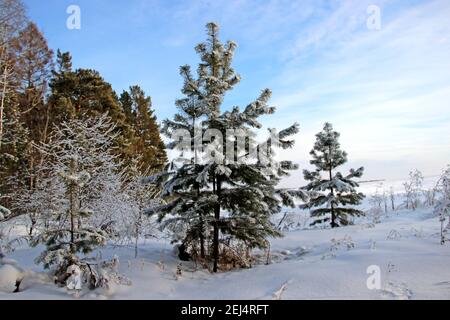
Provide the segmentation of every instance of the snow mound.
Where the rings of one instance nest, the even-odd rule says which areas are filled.
[[[11,293],[13,293],[16,288],[16,281],[21,279],[22,277],[22,272],[18,270],[18,269],[11,265],[5,265],[0,267],[0,292]]]

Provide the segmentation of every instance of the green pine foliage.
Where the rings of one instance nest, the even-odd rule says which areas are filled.
[[[361,216],[365,212],[349,206],[359,205],[364,197],[362,193],[355,191],[359,184],[353,180],[362,176],[364,171],[363,166],[356,170],[351,169],[348,175],[344,176],[339,172],[335,172],[336,169],[347,162],[347,153],[341,149],[339,141],[340,134],[333,130],[331,123],[325,123],[323,130],[316,135],[316,141],[313,149],[310,153],[313,159],[309,162],[317,168],[314,171],[304,170],[304,178],[310,183],[303,188],[312,193],[310,201],[301,207],[305,209],[311,209],[311,216],[317,218],[312,224],[327,222],[331,222],[331,228],[348,225],[350,222],[349,218],[355,216]]]
[[[164,173],[151,177],[148,181],[162,183],[162,196],[167,197],[167,204],[147,211],[151,214],[158,214],[164,225],[174,224],[182,234],[176,235],[175,240],[181,239],[181,248],[187,248],[193,258],[198,255],[198,247],[207,260],[213,262],[213,271],[217,273],[220,263],[225,264],[227,248],[243,246],[248,253],[252,248],[267,248],[269,237],[280,237],[281,233],[275,228],[270,219],[272,215],[280,211],[282,205],[294,205],[293,198],[305,194],[301,191],[276,190],[279,179],[297,166],[288,161],[279,163],[274,160],[275,148],[291,148],[294,142],[290,137],[299,131],[296,124],[281,132],[275,141],[258,144],[256,140],[257,132],[263,125],[257,119],[263,115],[269,115],[275,113],[275,108],[268,105],[271,94],[270,89],[263,90],[259,97],[242,110],[238,106],[229,111],[222,110],[225,95],[240,81],[240,76],[233,70],[232,61],[236,45],[232,40],[224,44],[220,42],[218,35],[219,27],[214,23],[207,24],[208,40],[195,48],[201,60],[195,77],[191,72],[189,67],[185,66],[180,69],[184,82],[182,92],[185,97],[176,101],[179,111],[173,119],[164,121],[163,132],[173,139],[168,148],[182,151],[179,160],[167,167]],[[245,143],[238,143],[238,135],[245,135],[247,139]],[[181,129],[189,139],[180,139],[177,135]],[[228,130],[236,130],[237,135],[227,136]],[[206,255],[202,249],[204,241],[208,242]],[[251,144],[260,152],[249,152]],[[234,155],[232,158],[225,156],[232,151]],[[275,134],[275,130],[271,129],[271,138]],[[208,136],[208,132],[215,132],[214,136]]]

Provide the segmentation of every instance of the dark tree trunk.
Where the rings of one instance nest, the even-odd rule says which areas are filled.
[[[204,226],[204,222],[203,217],[201,212],[200,214],[200,254],[201,258],[205,259],[205,241],[203,232]],[[195,144],[195,140],[194,142],[194,165],[197,167],[198,158],[197,151]],[[197,198],[200,198],[200,184],[196,183]],[[196,116],[193,117],[192,127],[194,132],[194,137],[195,135]]]
[[[221,185],[220,178],[217,178],[216,188],[216,192],[218,199],[218,201],[215,207],[215,220],[214,225],[213,246],[213,251],[214,259],[213,272],[217,272],[218,271],[219,249],[219,231],[220,209],[220,201]]]
[[[31,224],[29,232],[29,236],[31,237],[33,233],[35,224],[36,224],[36,221],[31,215],[30,220],[31,220]]]
[[[202,213],[200,213],[200,254],[201,258],[205,258],[205,241],[203,232],[204,226],[204,222]],[[200,195],[200,187],[198,183],[196,187],[197,189],[197,196],[199,199]]]
[[[335,203],[331,202],[331,227],[333,228],[338,227],[338,224],[336,222],[336,217],[334,209],[334,204]],[[332,177],[332,173],[331,164],[330,166],[329,173],[329,177],[331,183]],[[330,191],[331,189],[331,194],[334,195],[334,190],[331,186]]]
[[[201,258],[205,259],[205,241],[203,233],[203,229],[204,223],[202,217],[201,220],[201,225],[200,242],[200,254]]]
[[[186,250],[186,246],[184,242],[178,247],[178,255],[179,259],[183,261],[187,261],[191,260],[191,256]]]
[[[21,280],[16,280],[15,287],[16,287],[14,291],[13,292],[13,293],[17,293],[20,292],[20,286],[22,282],[23,279],[19,279]]]
[[[72,254],[73,253],[75,253],[75,226],[74,207],[73,190],[72,188],[74,187],[71,187],[70,194],[70,235],[71,245],[70,245]]]

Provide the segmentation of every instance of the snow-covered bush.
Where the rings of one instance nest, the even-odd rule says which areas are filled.
[[[74,263],[68,266],[64,273],[62,282],[69,291],[81,291],[85,287],[92,290],[99,288],[106,290],[110,289],[112,285],[131,285],[131,280],[124,276],[118,272],[119,262],[119,258],[115,255],[112,259],[100,261],[97,259],[86,259],[77,263]]]
[[[448,237],[447,239],[447,234],[450,229],[450,220],[446,226],[446,221],[450,216],[450,201],[446,200],[448,201],[442,201],[437,205],[435,209],[436,211],[439,215],[439,220],[441,224],[440,236],[442,246],[447,241],[449,241]]]
[[[449,241],[447,234],[450,230],[450,166],[445,170],[444,170],[437,183],[436,188],[439,192],[440,196],[439,200],[438,200],[434,210],[435,214],[438,215],[441,226],[440,239],[441,237],[441,244],[445,244],[446,241]],[[449,219],[448,224],[446,224],[447,218]]]
[[[0,250],[0,292],[12,293],[20,291],[20,286],[26,274],[16,261],[11,259],[6,259]]]
[[[23,276],[22,272],[12,265],[6,264],[4,265],[0,264],[0,292],[11,293],[12,293],[18,290],[18,285],[22,280]]]
[[[332,258],[336,258],[336,253],[341,249],[346,248],[344,249],[349,250],[354,249],[355,245],[355,243],[351,237],[352,236],[346,235],[342,238],[335,238],[331,239],[331,245],[329,251],[329,252],[322,256],[322,259]]]
[[[401,238],[402,236],[396,229],[392,229],[389,233],[387,237],[388,240],[397,240]]]
[[[0,204],[0,221],[4,220],[5,218],[6,217],[10,215],[11,213],[11,211],[5,207]],[[2,195],[0,193],[0,200],[2,199]]]
[[[381,223],[381,218],[383,214],[383,212],[380,207],[376,206],[372,206],[367,212],[368,213],[367,216],[371,219],[373,224],[376,224]]]
[[[437,197],[439,192],[438,186],[435,186],[428,189],[423,191],[423,192],[425,199],[425,205],[429,207],[433,207],[435,206],[437,201]]]
[[[372,222],[376,224],[381,222],[381,217],[383,213],[383,211],[382,207],[384,202],[383,196],[384,195],[380,194],[378,187],[375,193],[369,197],[369,203],[371,206],[368,211],[369,215],[372,219]]]
[[[305,228],[310,220],[309,214],[305,214],[298,212],[292,212],[288,211],[283,214],[283,215],[279,220],[275,220],[275,224],[276,224],[278,229],[283,232],[295,230]]]
[[[161,204],[159,197],[160,190],[154,186],[143,182],[144,177],[139,169],[139,159],[137,158],[130,164],[122,178],[121,186],[119,189],[115,188],[105,195],[109,199],[100,199],[98,210],[101,212],[105,212],[104,217],[108,213],[116,212],[115,216],[105,220],[114,221],[114,229],[116,233],[116,241],[119,243],[133,243],[135,250],[135,259],[138,255],[138,241],[143,238],[156,237],[158,233],[155,219],[146,215],[145,210],[152,206],[156,206]],[[109,202],[117,207],[111,209],[106,207]]]
[[[27,233],[31,237],[40,232],[48,226],[56,211],[65,206],[64,188],[61,180],[54,176],[44,177],[35,181],[35,187],[33,190],[23,189],[18,189],[12,193],[12,197],[11,206],[16,216],[20,216],[27,229]],[[47,163],[43,162],[40,169],[44,170]]]
[[[410,209],[415,210],[421,205],[421,196],[423,192],[422,187],[424,178],[422,174],[419,170],[415,169],[409,173],[409,180],[403,183],[404,188],[405,192],[405,201],[404,206],[405,204],[406,209]]]

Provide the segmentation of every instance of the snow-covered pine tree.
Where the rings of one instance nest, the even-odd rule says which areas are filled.
[[[311,209],[311,216],[319,218],[311,224],[315,224],[330,221],[332,228],[349,224],[348,216],[360,216],[364,214],[363,211],[350,207],[346,205],[358,205],[365,196],[361,193],[357,192],[358,183],[353,180],[359,178],[363,175],[364,167],[360,167],[358,170],[351,169],[348,175],[344,176],[339,172],[333,173],[337,168],[347,162],[347,153],[341,150],[339,139],[340,134],[333,130],[331,123],[325,123],[323,130],[316,135],[316,141],[313,149],[310,153],[313,159],[309,162],[317,168],[313,171],[303,170],[304,178],[310,183],[303,188],[314,193],[309,202],[300,207],[306,209]]]
[[[43,178],[35,182],[35,188],[31,190],[24,188],[19,188],[10,194],[11,200],[11,208],[14,213],[14,216],[21,216],[29,218],[22,222],[27,229],[28,236],[33,237],[36,232],[45,228],[53,217],[54,210],[59,210],[57,209],[61,203],[57,200],[63,198],[62,189],[62,185],[58,179],[47,178]],[[13,176],[11,180],[17,177]]]
[[[200,79],[195,79],[191,72],[190,67],[186,65],[180,68],[180,74],[183,78],[184,84],[181,91],[185,97],[176,100],[175,104],[179,111],[172,120],[167,119],[163,122],[162,133],[175,140],[167,145],[168,149],[180,152],[179,156],[167,166],[166,174],[162,177],[171,178],[172,186],[163,190],[162,196],[166,197],[176,191],[178,204],[184,208],[183,219],[169,219],[164,223],[176,232],[181,244],[181,255],[185,254],[185,248],[190,246],[192,255],[197,255],[197,248],[199,248],[199,256],[204,260],[206,253],[206,247],[205,242],[210,232],[210,226],[205,222],[212,219],[211,193],[202,194],[203,190],[208,187],[208,183],[204,184],[196,179],[205,167],[200,160],[203,145],[208,143],[201,141],[206,128],[204,122],[210,111],[209,105],[202,101],[204,96],[200,93],[201,88]],[[162,219],[167,212],[164,210],[160,215]],[[232,55],[231,46],[227,51]],[[184,134],[178,137],[180,133]]]
[[[39,263],[43,263],[46,268],[52,268],[59,282],[63,282],[67,268],[74,264],[82,267],[88,265],[78,254],[87,254],[99,246],[105,245],[109,234],[102,228],[92,227],[89,223],[89,217],[94,214],[91,207],[92,200],[100,194],[103,185],[99,173],[109,163],[114,161],[110,148],[114,138],[114,126],[106,115],[99,118],[74,119],[67,122],[63,122],[59,127],[55,127],[49,143],[40,148],[46,155],[46,174],[55,183],[61,183],[63,187],[58,206],[53,213],[54,215],[46,229],[34,238],[32,244],[36,245],[42,243],[46,245],[46,250],[35,260]],[[113,167],[118,165],[109,165]]]
[[[83,196],[83,204],[88,205],[95,214],[90,216],[87,220],[88,224],[97,229],[106,231],[110,237],[118,238],[122,237],[120,231],[122,229],[121,216],[127,213],[130,207],[124,194],[123,186],[124,182],[124,172],[119,170],[117,161],[116,163],[112,158],[102,163],[101,167],[93,175],[91,181],[93,182],[85,189],[91,191]],[[112,155],[109,153],[108,158]]]
[[[170,145],[175,149],[182,149],[192,157],[189,161],[184,161],[178,166],[171,166],[163,173],[152,177],[149,181],[162,182],[162,196],[172,199],[165,205],[148,210],[148,214],[159,213],[160,221],[170,215],[165,221],[187,225],[186,236],[201,240],[202,234],[212,240],[209,253],[206,258],[213,261],[213,271],[218,272],[221,245],[223,254],[234,242],[248,251],[254,247],[267,247],[267,238],[282,236],[270,220],[271,215],[280,211],[282,204],[294,206],[294,197],[304,195],[304,191],[288,190],[277,190],[276,186],[281,176],[287,175],[289,171],[297,167],[289,161],[276,162],[274,149],[278,147],[285,148],[292,147],[294,141],[288,139],[299,131],[296,124],[276,134],[275,130],[270,130],[270,138],[265,143],[259,144],[255,141],[257,130],[263,126],[258,121],[259,116],[274,114],[275,108],[268,105],[271,94],[270,89],[263,90],[260,96],[243,110],[236,106],[230,111],[220,111],[226,94],[241,80],[231,66],[236,44],[230,41],[225,44],[221,43],[218,37],[219,27],[214,23],[207,24],[208,40],[195,48],[201,59],[195,79],[190,73],[188,67],[182,67],[181,72],[185,80],[183,92],[187,97],[176,102],[183,113],[176,115],[174,121],[166,121],[165,126],[174,140]],[[202,121],[200,129],[194,131],[196,119]],[[180,128],[187,140],[179,138]],[[238,254],[237,260],[244,257]]]

